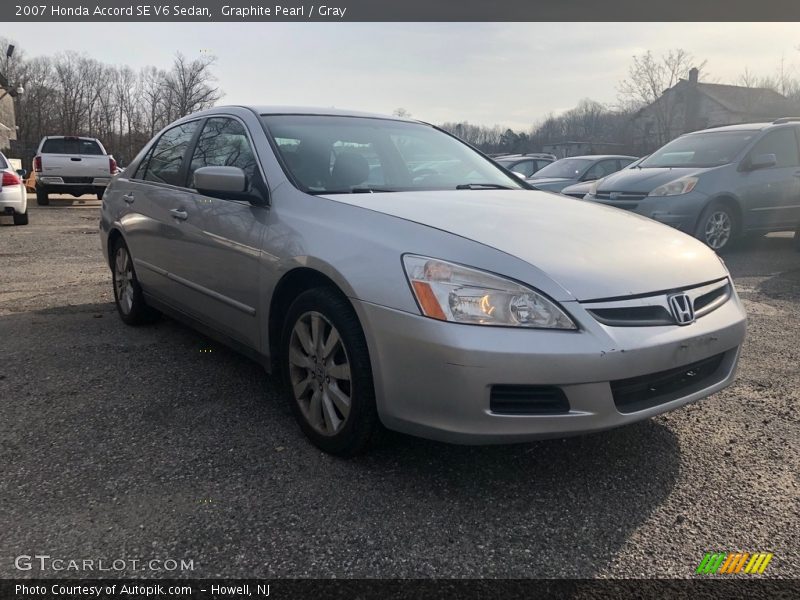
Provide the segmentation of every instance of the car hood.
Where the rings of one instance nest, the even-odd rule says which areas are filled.
[[[543,192],[502,190],[440,191],[329,195],[328,199],[394,216],[461,236],[517,257],[541,270],[579,301],[641,294],[684,287],[724,277],[726,270],[713,252],[692,237],[644,217],[617,209]],[[458,256],[436,256],[442,259],[458,262]],[[413,240],[408,240],[408,252],[415,252]]]
[[[561,191],[562,194],[577,194],[579,193],[584,195],[588,193],[593,185],[594,181],[588,182],[582,182],[571,185],[564,187]]]
[[[570,184],[575,182],[575,179],[561,178],[545,178],[537,179],[529,179],[526,181],[537,189],[557,191]]]
[[[551,183],[565,183],[574,180],[569,178],[545,177],[539,177],[535,174],[526,180],[534,184]]]
[[[685,176],[694,175],[705,170],[694,168],[633,168],[616,172],[604,178],[598,186],[598,191],[603,192],[615,191],[619,192],[648,193],[661,185]]]

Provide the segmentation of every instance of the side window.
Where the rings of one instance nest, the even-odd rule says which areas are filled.
[[[133,179],[144,179],[144,174],[146,173],[149,162],[153,152],[153,148],[151,148],[146,154],[138,166],[135,172],[131,177]]]
[[[526,161],[521,161],[515,164],[511,170],[524,174],[526,177],[530,177],[535,171],[534,162],[533,160],[524,160]]]
[[[777,167],[795,167],[800,165],[800,159],[796,137],[792,128],[787,127],[769,133],[756,143],[750,152],[750,158],[765,154],[775,154],[777,161]]]
[[[635,162],[635,159],[629,159],[625,158],[627,159],[620,159],[619,162],[619,169],[623,169],[625,168],[634,162]]]
[[[195,132],[198,122],[190,122],[175,127],[165,132],[156,143],[147,160],[143,162],[144,170],[143,180],[180,186],[185,185],[180,176],[184,155]]]
[[[544,160],[537,160],[536,163],[535,170],[534,168],[534,173],[552,163],[552,161]]]
[[[242,169],[251,182],[257,177],[257,167],[255,155],[250,145],[244,126],[237,120],[224,117],[215,117],[207,120],[199,137],[190,163],[188,175],[189,186],[194,188],[193,175],[198,168],[209,166],[233,166]]]
[[[616,171],[617,169],[617,160],[605,160],[597,163],[589,169],[582,179],[586,181],[594,180],[602,178]]]

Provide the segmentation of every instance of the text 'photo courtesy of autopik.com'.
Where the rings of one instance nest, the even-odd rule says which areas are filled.
[[[677,0],[668,3],[529,0],[262,2],[255,0],[8,0],[0,9],[0,600],[272,599],[285,600],[773,599],[800,598],[800,2]]]

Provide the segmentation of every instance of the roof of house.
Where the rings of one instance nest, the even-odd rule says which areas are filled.
[[[776,91],[771,89],[719,84],[701,83],[696,84],[699,91],[732,112],[768,116],[784,116],[792,114],[798,110],[798,105]]]

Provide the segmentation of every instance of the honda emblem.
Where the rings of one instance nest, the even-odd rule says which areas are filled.
[[[692,302],[688,295],[684,293],[680,293],[668,296],[668,302],[672,313],[676,321],[680,325],[687,325],[695,321],[695,316]]]

